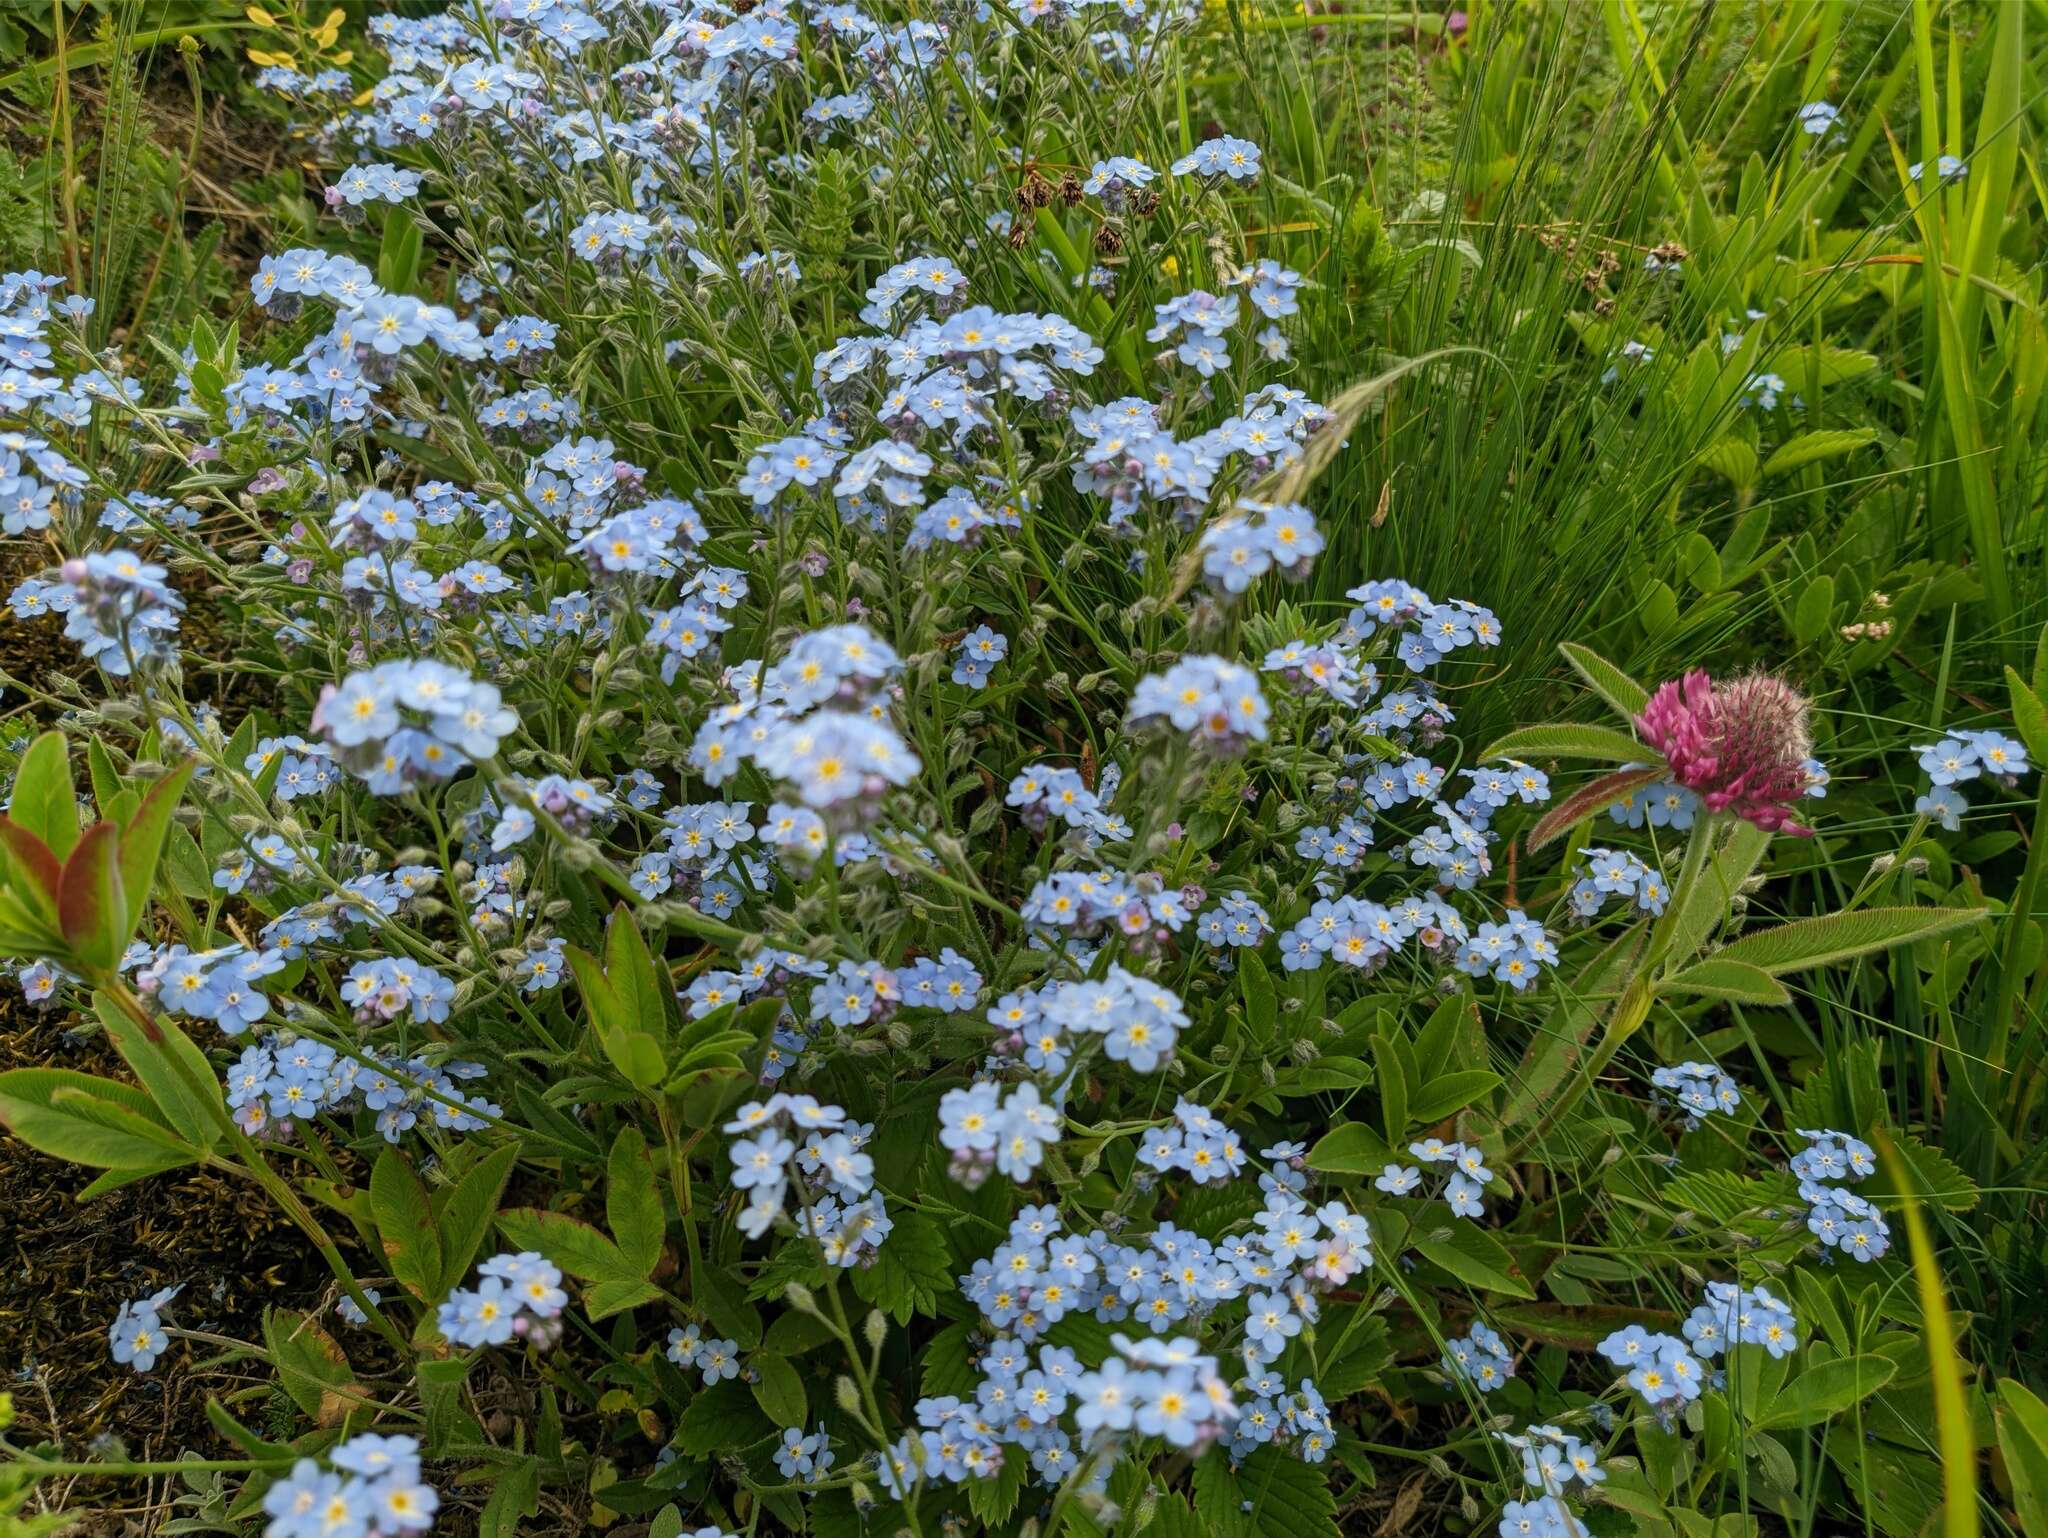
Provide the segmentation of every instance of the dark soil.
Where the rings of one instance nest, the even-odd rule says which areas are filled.
[[[146,1376],[113,1363],[107,1328],[122,1303],[180,1282],[185,1289],[166,1310],[167,1323],[239,1340],[261,1341],[263,1310],[274,1304],[309,1305],[324,1297],[325,1268],[303,1239],[252,1184],[201,1172],[174,1172],[142,1181],[81,1204],[77,1199],[94,1172],[43,1156],[14,1139],[0,1138],[0,1354],[18,1417],[9,1435],[16,1442],[58,1441],[71,1459],[117,1440],[130,1459],[171,1459],[190,1449],[208,1457],[237,1456],[207,1421],[204,1400],[261,1380],[229,1368],[195,1372],[191,1363],[213,1353],[183,1340]],[[0,982],[0,1064],[70,1068],[126,1079],[126,1069],[102,1033],[67,1011],[30,1008],[12,986]],[[238,1406],[241,1418],[260,1429],[268,1416],[261,1399]]]

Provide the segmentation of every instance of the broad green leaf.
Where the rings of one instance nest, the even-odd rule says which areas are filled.
[[[1412,1119],[1408,1102],[1407,1073],[1403,1063],[1400,1043],[1392,1035],[1377,1035],[1372,1040],[1381,1104],[1381,1124],[1388,1144],[1399,1143]]]
[[[2025,1538],[2048,1538],[2048,1405],[2024,1385],[2010,1378],[1998,1382],[1998,1404],[1993,1413],[1999,1444],[2013,1492],[2013,1506]]]
[[[667,1017],[656,963],[628,907],[620,902],[611,913],[606,940],[606,974],[625,1008],[624,1023],[652,1037],[657,1044],[667,1035]]]
[[[1985,911],[1977,908],[1899,907],[1866,909],[1795,921],[1740,937],[1715,954],[1717,960],[1742,963],[1775,975],[1826,965],[1962,929],[1984,920]]]
[[[591,1281],[643,1281],[645,1276],[630,1265],[616,1244],[592,1225],[565,1214],[530,1208],[515,1208],[499,1213],[498,1226],[517,1248],[537,1250],[567,1273]]]
[[[734,1340],[744,1350],[753,1350],[761,1344],[763,1334],[759,1313],[749,1302],[747,1292],[734,1273],[707,1261],[694,1274],[693,1299],[702,1306],[712,1323],[721,1334]],[[786,1251],[801,1254],[803,1246],[789,1246]]]
[[[1820,639],[1827,631],[1834,613],[1834,582],[1832,576],[1821,574],[1806,585],[1794,607],[1790,627],[1793,638],[1802,645],[1808,645]]]
[[[1762,473],[1765,478],[1779,476],[1807,465],[1845,456],[1877,441],[1880,436],[1876,428],[1826,429],[1799,434],[1787,440],[1763,462]]]
[[[568,946],[566,955],[582,996],[594,1031],[600,1035],[622,1028],[626,1022],[624,1005],[596,957],[576,946]]]
[[[1514,1271],[1513,1257],[1489,1232],[1461,1219],[1447,1228],[1416,1232],[1412,1237],[1415,1250],[1426,1259],[1470,1286],[1519,1298],[1534,1299],[1534,1292]]]
[[[99,822],[81,836],[64,865],[59,888],[59,920],[65,942],[79,961],[95,971],[114,968],[126,946],[126,934],[120,929],[127,913],[119,866],[119,832],[113,823]]]
[[[662,1295],[660,1289],[649,1282],[638,1280],[616,1279],[597,1282],[588,1289],[585,1300],[586,1311],[591,1320],[599,1320],[638,1306],[658,1300]]]
[[[1222,1446],[1212,1446],[1194,1466],[1195,1508],[1205,1522],[1204,1530],[1218,1538],[1336,1538],[1335,1495],[1325,1465],[1306,1463],[1287,1449],[1267,1445],[1236,1462]]]
[[[2013,715],[2019,735],[2036,763],[2048,762],[2048,710],[2039,694],[2009,665],[2005,670]]]
[[[940,1299],[955,1285],[945,1236],[934,1221],[923,1213],[910,1208],[896,1215],[892,1232],[882,1244],[872,1265],[853,1268],[851,1275],[854,1291],[867,1302],[881,1308],[899,1324],[907,1324],[914,1315],[934,1316]]]
[[[533,1516],[538,1510],[539,1465],[536,1459],[528,1458],[495,1470],[490,1486],[490,1490],[479,1518],[478,1538],[517,1538],[523,1518]]]
[[[1271,1044],[1276,1038],[1278,1027],[1278,999],[1272,978],[1262,961],[1247,948],[1240,963],[1240,987],[1245,1006],[1246,1020],[1254,1041],[1262,1046]]]
[[[380,1152],[371,1170],[371,1203],[381,1245],[392,1275],[421,1301],[433,1301],[444,1269],[441,1240],[427,1192],[405,1155],[390,1146]]]
[[[441,1273],[430,1300],[436,1302],[464,1279],[495,1217],[504,1185],[518,1155],[517,1144],[497,1148],[478,1161],[437,1203],[436,1219],[441,1231],[443,1255]]]
[[[1891,1358],[1869,1353],[1810,1365],[1788,1381],[1772,1400],[1760,1406],[1756,1429],[1818,1425],[1870,1396],[1887,1383],[1898,1368]]]
[[[1410,1100],[1409,1115],[1412,1122],[1428,1125],[1464,1109],[1499,1087],[1503,1080],[1499,1074],[1483,1069],[1467,1069],[1442,1075],[1425,1084]]]
[[[124,948],[136,931],[146,913],[161,853],[177,806],[197,764],[190,759],[153,784],[120,834],[120,876],[126,904],[122,922],[121,943]]]
[[[1977,1184],[1940,1150],[1909,1134],[1889,1131],[1897,1157],[1909,1169],[1915,1185],[1911,1188],[1923,1199],[1951,1211],[1970,1211],[1982,1197]],[[1872,1189],[1864,1193],[1884,1205],[1897,1206],[1899,1197]]]
[[[1648,703],[1649,695],[1647,690],[1615,665],[1583,645],[1565,641],[1558,649],[1572,669],[1621,716],[1632,723]]]
[[[620,990],[629,983],[637,989],[642,985],[630,965],[607,972],[592,955],[572,946],[567,949],[567,956],[585,1002],[590,1024],[609,1060],[629,1082],[639,1089],[650,1089],[662,1084],[665,1069],[659,1041],[634,1025],[643,1004],[637,996],[630,1002]],[[621,954],[628,948],[624,941],[608,941],[608,955]],[[622,921],[615,917],[611,926],[615,936],[620,931]],[[637,935],[628,917],[622,926]],[[646,956],[643,943],[639,954]]]
[[[1731,961],[1723,954],[1701,961],[1656,985],[1659,996],[1684,995],[1758,1005],[1782,1005],[1790,1002],[1790,994],[1783,984],[1759,967],[1739,961]]]
[[[1295,1068],[1282,1070],[1276,1076],[1274,1092],[1284,1097],[1293,1097],[1362,1087],[1374,1081],[1374,1072],[1371,1066],[1356,1057],[1334,1055],[1320,1058]]]
[[[0,1073],[0,1123],[29,1146],[52,1156],[96,1168],[119,1169],[163,1168],[166,1158],[191,1163],[199,1153],[181,1141],[144,1092],[129,1085],[70,1070],[50,1068],[27,1068]]]
[[[1321,1138],[1310,1150],[1305,1159],[1309,1167],[1325,1173],[1360,1174],[1379,1171],[1392,1157],[1388,1142],[1363,1122],[1348,1122],[1334,1129]]]
[[[1004,1447],[999,1449],[1002,1461],[991,1476],[970,1480],[967,1485],[969,1505],[983,1532],[988,1532],[1006,1522],[1016,1506],[1030,1472],[1029,1456],[1022,1447]],[[1161,1533],[1158,1538],[1173,1538],[1173,1535]]]
[[[697,1393],[678,1420],[676,1444],[686,1456],[701,1457],[714,1452],[725,1454],[769,1436],[774,1429],[756,1406],[748,1385],[728,1378]]]
[[[13,787],[7,816],[49,847],[59,862],[68,858],[80,838],[77,804],[64,736],[53,730],[39,735],[24,754]]]
[[[124,820],[114,809],[125,788],[119,770],[100,737],[95,735],[87,738],[86,744],[90,779],[96,806],[102,819],[120,822]]]
[[[353,1410],[367,1409],[366,1398],[340,1345],[311,1316],[278,1310],[265,1316],[264,1331],[268,1353],[288,1394],[318,1427],[329,1428],[345,1424]]]
[[[771,1351],[761,1351],[753,1354],[749,1364],[759,1376],[752,1386],[754,1398],[769,1420],[779,1428],[802,1427],[806,1425],[808,1410],[803,1382],[796,1370],[783,1356]]]
[[[626,1260],[643,1277],[652,1272],[660,1256],[665,1229],[663,1203],[644,1138],[635,1126],[622,1127],[610,1151],[607,1174],[607,1219],[615,1241]]]
[[[1725,478],[1739,490],[1755,485],[1759,469],[1757,451],[1744,439],[1730,436],[1718,440],[1700,453],[1699,463]]]
[[[94,1010],[115,1046],[164,1116],[186,1141],[201,1149],[212,1149],[224,1134],[219,1121],[219,1088],[214,1069],[198,1047],[175,1021],[159,1015],[146,1027],[131,1017],[105,992],[94,993]]]
[[[1626,764],[1640,763],[1656,756],[1633,737],[1610,728],[1590,724],[1560,723],[1522,728],[1498,739],[1477,757],[1479,762],[1509,759],[1529,761],[1551,758],[1584,758]]]

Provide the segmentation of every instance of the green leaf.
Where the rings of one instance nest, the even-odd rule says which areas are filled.
[[[1310,1150],[1305,1159],[1309,1167],[1324,1173],[1359,1174],[1379,1171],[1392,1157],[1388,1142],[1363,1122],[1349,1122],[1334,1129],[1321,1138]]]
[[[518,1145],[508,1145],[492,1151],[476,1163],[437,1204],[436,1219],[440,1227],[443,1251],[441,1273],[429,1300],[437,1302],[464,1279],[495,1218],[502,1190],[518,1155]]]
[[[1643,711],[1649,700],[1648,691],[1618,667],[1582,644],[1567,642],[1559,644],[1559,650],[1573,670],[1621,716],[1631,722]]]
[[[1278,1029],[1278,999],[1271,975],[1261,960],[1247,948],[1240,962],[1240,987],[1246,1009],[1246,1021],[1255,1042],[1263,1046],[1271,1044],[1276,1038]]]
[[[341,1347],[311,1316],[275,1309],[264,1319],[264,1333],[269,1355],[288,1394],[317,1425],[326,1429],[344,1424],[352,1410],[364,1405],[364,1396]]]
[[[643,1281],[643,1274],[631,1266],[616,1244],[592,1225],[565,1214],[530,1208],[513,1208],[498,1214],[498,1227],[517,1248],[537,1250],[569,1274],[592,1281]]]
[[[152,785],[120,833],[120,877],[127,904],[122,920],[121,945],[125,947],[146,914],[160,856],[178,804],[197,764],[189,759]]]
[[[610,1151],[607,1175],[607,1220],[614,1238],[627,1263],[643,1277],[651,1273],[659,1259],[666,1227],[663,1203],[644,1138],[635,1126],[622,1127]]]
[[[678,1421],[676,1444],[687,1456],[700,1457],[713,1452],[725,1453],[760,1439],[774,1430],[757,1409],[748,1387],[733,1378],[702,1389],[692,1400]]]
[[[1007,1521],[1017,1504],[1030,1471],[1029,1455],[1020,1447],[1004,1447],[999,1450],[1002,1461],[992,1476],[970,1480],[967,1487],[969,1507],[985,1532]]]
[[[754,1353],[749,1364],[759,1376],[752,1386],[753,1396],[771,1423],[780,1428],[805,1427],[808,1412],[804,1386],[800,1375],[785,1357],[769,1350]]]
[[[1845,456],[1877,441],[1880,435],[1874,427],[1853,429],[1826,429],[1799,434],[1787,440],[1764,462],[1762,473],[1765,478],[1779,476],[1807,465]]]
[[[2013,1492],[2013,1506],[2025,1538],[2048,1538],[2048,1406],[2027,1387],[2011,1378],[1998,1381],[1998,1404],[1993,1412],[1999,1445]]]
[[[2030,755],[2038,763],[2048,761],[2048,709],[2037,692],[2011,667],[2007,665],[2005,672],[2008,684],[2012,712],[2019,735]],[[2048,637],[2048,628],[2044,628],[2044,637]]]
[[[1514,1273],[1515,1262],[1509,1252],[1489,1232],[1462,1220],[1446,1228],[1413,1234],[1414,1248],[1426,1259],[1470,1286],[1519,1298],[1534,1299],[1534,1291]]]
[[[0,1122],[16,1137],[41,1152],[79,1164],[115,1170],[160,1169],[195,1161],[200,1154],[177,1136],[143,1091],[122,1083],[66,1069],[28,1068],[0,1073]]]
[[[654,959],[627,905],[618,903],[610,916],[606,939],[606,974],[625,1008],[624,1024],[652,1036],[658,1043],[666,1034],[667,1015]]]
[[[86,741],[90,781],[95,802],[101,818],[121,822],[126,820],[115,808],[125,789],[118,767],[99,736],[91,736]]]
[[[625,1310],[659,1300],[663,1294],[660,1289],[648,1281],[625,1279],[609,1279],[596,1283],[588,1289],[585,1300],[586,1312],[593,1321],[609,1317]]]
[[[1631,735],[1610,728],[1587,724],[1557,723],[1523,728],[1499,738],[1480,755],[1477,762],[1511,759],[1528,761],[1551,758],[1583,758],[1630,764],[1655,756]]]
[[[714,1264],[707,1263],[696,1268],[693,1277],[693,1295],[720,1333],[732,1339],[744,1350],[753,1350],[762,1343],[762,1327],[758,1311],[748,1302],[748,1294],[732,1272]],[[791,1244],[785,1247],[783,1254],[815,1263],[815,1248]],[[774,1295],[780,1299],[779,1287]]]
[[[39,735],[24,754],[16,776],[7,816],[49,847],[59,863],[67,859],[79,841],[78,809],[65,740],[60,732],[52,730]]]
[[[1978,923],[1985,917],[1984,910],[1974,908],[1896,907],[1866,909],[1800,920],[1740,937],[1717,953],[1714,959],[1742,963],[1775,975],[1822,966],[1944,934]]]
[[[388,1146],[380,1152],[373,1166],[370,1186],[372,1211],[383,1251],[393,1276],[419,1300],[433,1300],[443,1272],[442,1246],[427,1193],[407,1158],[396,1149]]]
[[[1811,1426],[1822,1423],[1878,1391],[1891,1379],[1898,1366],[1891,1358],[1873,1353],[1813,1364],[1788,1382],[1771,1401],[1762,1406],[1753,1429]]]
[[[1376,1035],[1371,1042],[1377,1068],[1381,1107],[1381,1122],[1388,1144],[1399,1142],[1404,1135],[1411,1118],[1407,1092],[1408,1074],[1403,1063],[1400,1043],[1391,1035]]]
[[[1336,1538],[1335,1499],[1324,1465],[1306,1463],[1285,1450],[1269,1446],[1259,1448],[1234,1467],[1226,1450],[1218,1445],[1206,1451],[1194,1467],[1195,1508],[1216,1538]]]
[[[93,995],[94,1010],[112,1041],[165,1119],[196,1149],[211,1150],[224,1135],[218,1119],[219,1091],[216,1075],[206,1056],[175,1021],[159,1015],[147,1027],[126,1014],[105,991]]]
[[[903,1325],[916,1315],[935,1316],[939,1299],[955,1285],[945,1236],[931,1218],[922,1212],[907,1209],[896,1215],[892,1231],[876,1253],[874,1265],[854,1268],[851,1274],[855,1292]]]
[[[1795,605],[1790,624],[1790,631],[1795,641],[1802,645],[1812,644],[1827,632],[1834,613],[1834,582],[1831,576],[1822,573],[1807,584]]]
[[[536,1459],[527,1458],[494,1470],[489,1493],[479,1518],[478,1538],[517,1538],[522,1518],[534,1515],[538,1509],[539,1465]]]
[[[1760,967],[1739,961],[1730,961],[1725,953],[1699,962],[1656,985],[1659,996],[1686,995],[1757,1005],[1782,1005],[1790,1002],[1790,995],[1785,986]]]
[[[1756,451],[1746,440],[1733,436],[1721,438],[1700,453],[1699,463],[1723,477],[1739,490],[1752,486],[1758,478],[1758,459]]]
[[[1456,1071],[1439,1076],[1423,1086],[1411,1099],[1409,1114],[1414,1122],[1426,1125],[1440,1120],[1465,1108],[1500,1086],[1503,1081],[1500,1075],[1489,1070],[1470,1069]]]
[[[120,927],[127,914],[119,866],[119,831],[113,823],[99,822],[80,837],[64,865],[59,884],[59,921],[64,940],[81,963],[94,971],[109,970],[117,964],[127,941]]]
[[[591,1026],[609,1060],[630,1083],[642,1090],[660,1086],[666,1072],[658,1040],[634,1026],[642,1003],[636,998],[629,1002],[620,989],[628,984],[640,986],[630,968],[604,971],[593,956],[573,946],[566,952],[586,1005]],[[624,950],[623,942],[608,942],[608,954]],[[616,918],[611,926],[615,935],[622,927]],[[623,927],[638,936],[628,918]]]
[[[1318,1326],[1319,1340],[1330,1344],[1316,1379],[1319,1388],[1332,1402],[1348,1397],[1373,1384],[1395,1358],[1386,1319],[1368,1315],[1347,1331],[1337,1327],[1339,1321],[1326,1314],[1324,1323]]]
[[[1320,1058],[1295,1068],[1279,1071],[1273,1090],[1284,1098],[1363,1087],[1373,1081],[1374,1073],[1372,1067],[1356,1057],[1334,1055]]]

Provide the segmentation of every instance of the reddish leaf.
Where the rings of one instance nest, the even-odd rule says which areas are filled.
[[[47,900],[47,907],[54,913],[60,885],[61,866],[54,852],[30,831],[6,816],[0,816],[0,843],[4,843],[15,867],[27,875],[33,885]]]
[[[1530,831],[1524,843],[1532,853],[1574,826],[1596,814],[1633,791],[1657,782],[1668,773],[1668,767],[1660,764],[1652,767],[1622,770],[1604,776],[1579,790],[1552,808]]]
[[[87,830],[64,865],[60,880],[58,901],[60,930],[76,956],[90,967],[110,968],[117,963],[126,941],[120,929],[125,913],[119,866],[119,830],[114,824],[102,821]]]

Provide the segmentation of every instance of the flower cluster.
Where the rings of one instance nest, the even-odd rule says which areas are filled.
[[[1447,1341],[1441,1359],[1441,1370],[1450,1378],[1468,1384],[1482,1394],[1493,1392],[1505,1386],[1514,1373],[1515,1367],[1512,1353],[1498,1334],[1483,1322],[1475,1321],[1464,1336]]]
[[[1875,1170],[1875,1153],[1866,1142],[1837,1131],[1799,1129],[1808,1145],[1791,1159],[1791,1170],[1799,1182],[1799,1196],[1806,1205],[1804,1220],[1809,1231],[1821,1242],[1824,1254],[1831,1252],[1865,1263],[1880,1259],[1891,1247],[1890,1229],[1880,1210],[1870,1201],[1845,1188],[1845,1183],[1860,1182]]]
[[[1980,779],[2012,789],[2032,770],[2024,744],[1993,730],[1955,731],[1931,743],[1915,745],[1919,765],[1929,784],[1915,802],[1915,813],[1938,822],[1946,831],[1958,831],[1967,805],[1961,786]]]
[[[1714,1063],[1689,1061],[1683,1063],[1658,1067],[1650,1074],[1653,1087],[1669,1096],[1673,1104],[1685,1113],[1687,1130],[1697,1128],[1706,1117],[1717,1114],[1732,1116],[1740,1107],[1742,1098],[1735,1080]]]
[[[810,1096],[777,1093],[765,1101],[747,1103],[724,1125],[727,1134],[744,1133],[727,1150],[734,1168],[730,1181],[746,1202],[738,1221],[743,1234],[759,1239],[784,1215],[795,1169],[801,1204],[798,1227],[817,1241],[832,1264],[851,1267],[879,1247],[891,1228],[881,1196],[874,1191],[874,1160],[865,1148],[874,1128],[850,1121],[842,1108],[820,1104]],[[790,1133],[803,1135],[801,1146]]]
[[[541,1255],[530,1251],[496,1255],[478,1266],[480,1280],[474,1289],[455,1288],[439,1306],[436,1323],[441,1335],[455,1345],[471,1348],[504,1345],[516,1337],[536,1346],[550,1346],[560,1335],[559,1317],[568,1302],[560,1270]]]
[[[440,1504],[439,1494],[422,1477],[419,1442],[413,1436],[362,1433],[340,1443],[324,1456],[332,1468],[324,1469],[312,1458],[302,1458],[264,1493],[263,1510],[269,1517],[264,1538],[393,1538],[430,1529]]]
[[[518,728],[518,717],[495,685],[471,678],[443,662],[422,660],[386,662],[347,676],[339,686],[325,686],[312,716],[311,730],[325,738],[339,763],[362,778],[373,794],[394,795],[420,780],[445,780],[470,764],[494,758],[503,740]]]
[[[1565,1496],[1574,1484],[1588,1491],[1608,1478],[1596,1447],[1554,1425],[1532,1425],[1523,1433],[1495,1431],[1496,1439],[1518,1455],[1524,1485],[1539,1493],[1527,1501],[1506,1501],[1497,1530],[1501,1538],[1567,1538],[1583,1529],[1580,1518],[1565,1504]]]

